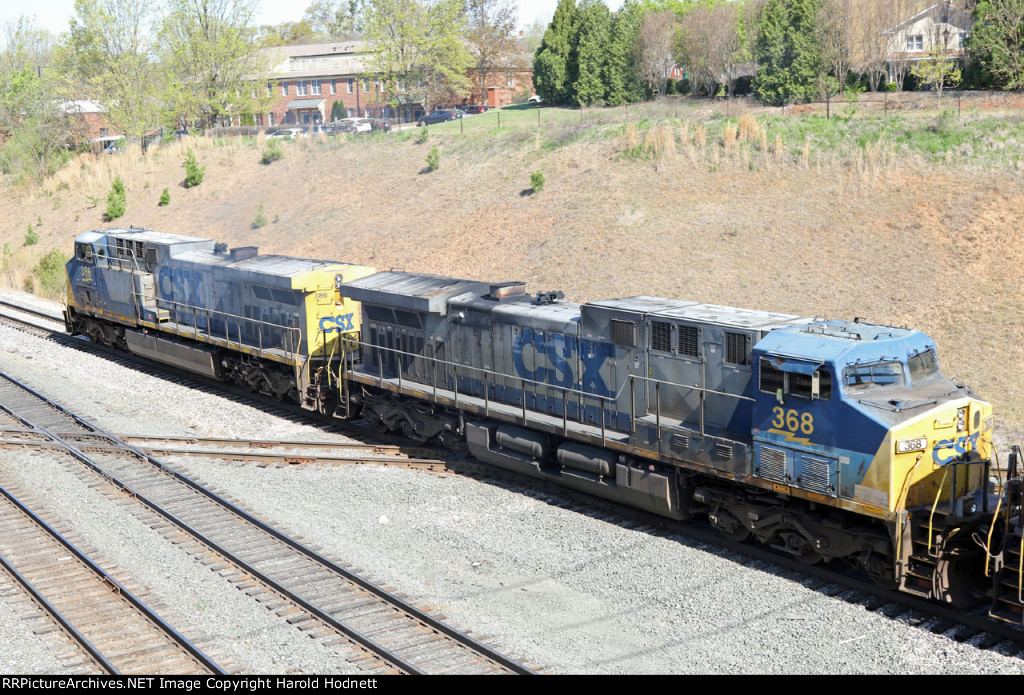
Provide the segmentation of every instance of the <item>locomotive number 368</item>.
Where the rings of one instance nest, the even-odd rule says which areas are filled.
[[[772,411],[774,416],[772,423],[772,427],[778,429],[785,429],[794,433],[799,432],[808,435],[812,434],[814,430],[812,413],[801,413],[793,409],[785,410],[781,407],[775,406]]]

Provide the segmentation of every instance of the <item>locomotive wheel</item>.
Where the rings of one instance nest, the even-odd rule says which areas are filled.
[[[716,530],[727,539],[734,542],[741,543],[749,539],[751,535],[751,530],[746,527],[743,523],[732,514],[722,509],[718,509],[713,515],[709,515],[709,519]]]
[[[988,591],[991,580],[984,575],[986,557],[984,552],[963,543],[954,545],[943,552],[937,564],[933,578],[933,587],[935,598],[953,605],[959,610],[967,610],[988,600]]]

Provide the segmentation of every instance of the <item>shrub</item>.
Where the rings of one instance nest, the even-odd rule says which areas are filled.
[[[68,259],[59,249],[53,249],[42,257],[33,269],[33,273],[37,279],[39,285],[43,290],[43,294],[47,296],[58,296],[63,288],[66,276],[65,265]]]
[[[427,155],[426,162],[429,170],[434,171],[438,169],[440,164],[440,150],[435,145]]]
[[[24,239],[24,246],[30,246],[35,245],[39,240],[38,234],[33,227],[31,223],[29,223],[27,228],[27,232]]]
[[[539,192],[543,189],[545,182],[545,178],[542,172],[539,170],[531,173],[530,178],[531,186],[534,192]]]
[[[252,224],[253,228],[259,228],[266,225],[268,222],[264,209],[263,203],[260,203],[256,215]]]
[[[112,184],[111,189],[107,197],[107,205],[104,217],[106,221],[112,221],[122,216],[126,210],[126,193],[124,184],[118,175]]]
[[[265,150],[261,159],[261,164],[268,165],[273,162],[279,160],[283,157],[283,151],[279,142],[275,140],[270,140],[267,144],[267,149]]]
[[[199,166],[196,161],[194,154],[190,148],[186,154],[184,162],[184,167],[186,171],[186,175],[184,184],[186,188],[196,186],[202,183],[205,173],[205,166]]]
[[[160,197],[158,205],[161,206],[167,206],[170,202],[170,197],[168,189],[164,188],[162,193]]]
[[[429,135],[427,126],[425,125],[419,129],[417,138],[415,142],[418,144],[422,144],[426,143]]]
[[[887,82],[884,89],[888,92],[898,92],[899,90],[898,86],[896,82]]]

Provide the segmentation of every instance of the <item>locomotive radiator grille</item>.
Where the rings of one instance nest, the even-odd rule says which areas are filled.
[[[826,495],[834,495],[830,480],[830,460],[804,455],[802,459],[802,469],[797,481],[798,486],[806,490]]]
[[[759,477],[775,482],[784,483],[788,483],[786,472],[786,452],[783,450],[765,446],[760,446],[760,461],[757,473]]]

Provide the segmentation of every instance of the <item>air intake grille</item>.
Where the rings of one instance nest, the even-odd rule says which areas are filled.
[[[733,455],[733,450],[732,446],[727,444],[717,443],[714,448],[715,457],[720,460],[731,460]]]
[[[611,336],[614,343],[635,347],[637,344],[637,323],[615,319],[611,319]]]
[[[835,492],[830,482],[830,460],[804,455],[802,459],[802,469],[797,481],[798,486],[806,490],[826,495],[834,496]]]
[[[677,349],[680,354],[697,357],[699,356],[698,341],[698,328],[695,326],[689,326],[679,325],[678,330]]]
[[[757,473],[759,477],[772,481],[782,483],[788,483],[786,476],[786,452],[783,450],[765,446],[760,447],[760,461]]]
[[[671,324],[662,322],[651,321],[651,349],[667,352],[671,351]]]
[[[671,443],[673,447],[684,449],[689,449],[689,437],[686,435],[674,434],[671,438]]]

